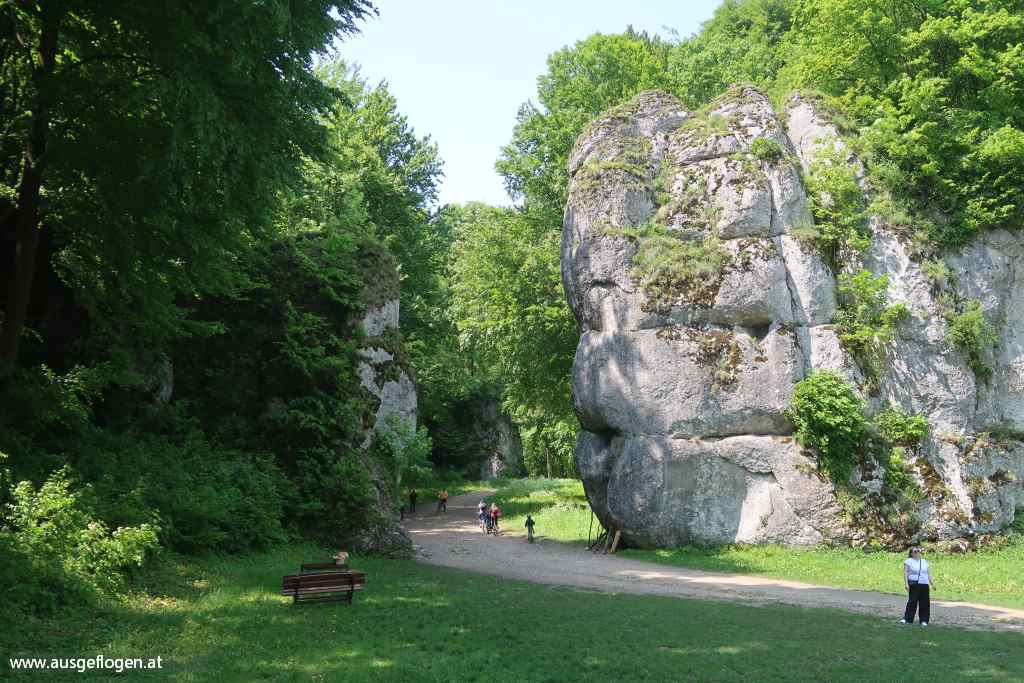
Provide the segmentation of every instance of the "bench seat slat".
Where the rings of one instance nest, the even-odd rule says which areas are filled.
[[[312,587],[296,589],[288,589],[280,591],[282,595],[291,595],[298,591],[299,594],[308,593],[337,592],[348,592],[351,588],[347,586],[337,587],[328,586],[326,587]],[[365,587],[357,585],[350,590],[361,590]]]
[[[347,586],[350,584],[363,584],[367,583],[367,579],[358,579],[354,577],[328,577],[324,578],[318,577],[316,579],[295,581],[289,581],[287,580],[283,583],[287,586],[332,586],[336,584],[340,586],[343,585]]]
[[[315,582],[311,583],[301,582],[285,582],[282,586],[283,589],[299,589],[319,587],[330,587],[334,586],[346,588],[355,587],[364,587],[365,581],[328,581],[326,582]]]

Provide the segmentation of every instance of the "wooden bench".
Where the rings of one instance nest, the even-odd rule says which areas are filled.
[[[281,594],[293,597],[293,605],[302,602],[324,602],[345,601],[351,604],[354,592],[365,588],[365,573],[358,571],[340,570],[331,562],[332,571],[307,571],[305,563],[300,570],[301,574],[284,576]],[[313,564],[327,564],[325,563],[309,563]]]

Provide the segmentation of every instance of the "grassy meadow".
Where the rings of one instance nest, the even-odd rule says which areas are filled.
[[[46,621],[30,620],[0,632],[4,675],[10,674],[7,657],[56,656],[163,657],[163,671],[131,673],[131,678],[177,681],[575,681],[693,680],[698,681],[933,681],[943,680],[1024,681],[1024,641],[1019,634],[964,631],[938,626],[925,630],[861,615],[786,607],[756,607],[648,596],[603,594],[534,585],[401,561],[356,558],[352,566],[367,572],[368,585],[351,606],[337,604],[296,606],[277,594],[282,574],[294,572],[299,562],[326,556],[328,551],[306,546],[286,546],[264,554],[204,559],[168,557],[139,582],[139,590],[124,601]],[[79,674],[15,673],[16,679],[53,680],[114,678],[95,671]]]
[[[622,556],[634,559],[706,570],[750,574],[860,590],[903,593],[902,570],[903,553],[879,551],[868,552],[847,548],[820,548],[802,549],[771,545],[765,546],[736,545],[711,548],[691,547],[654,551],[627,549],[620,552]],[[925,554],[932,566],[936,582],[933,599],[967,601],[1014,607],[1024,607],[1024,527],[998,547],[964,554]],[[523,525],[527,511],[534,516],[538,536],[569,543],[581,543],[598,533],[598,529],[589,530],[591,515],[580,481],[564,479],[517,479],[492,482],[495,493],[488,501],[496,499],[505,511],[505,529],[511,533],[524,533]]]

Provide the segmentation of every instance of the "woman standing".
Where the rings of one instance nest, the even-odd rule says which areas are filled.
[[[908,558],[904,560],[903,566],[905,583],[908,593],[908,599],[904,616],[900,623],[909,624],[914,622],[915,614],[920,607],[920,623],[922,627],[927,627],[930,616],[930,600],[929,596],[930,586],[934,585],[933,578],[930,573],[928,561],[922,558],[922,551],[918,546],[910,549]]]

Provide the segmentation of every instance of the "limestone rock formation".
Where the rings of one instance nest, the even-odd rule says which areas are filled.
[[[838,145],[869,193],[861,166],[811,100],[795,97],[780,118],[762,93],[740,86],[718,100],[708,113],[690,114],[673,96],[650,91],[600,117],[579,138],[569,161],[570,189],[564,219],[561,259],[565,292],[582,329],[573,370],[574,404],[582,426],[575,454],[589,500],[603,524],[622,530],[627,541],[641,546],[735,542],[809,543],[857,540],[861,532],[849,525],[830,482],[816,472],[814,458],[795,443],[785,413],[795,385],[813,369],[834,369],[862,387],[865,376],[844,350],[832,324],[837,310],[836,277],[815,248],[797,236],[813,222],[801,174],[825,145]],[[889,274],[889,301],[906,303],[912,314],[888,349],[876,392],[865,396],[872,411],[891,406],[929,417],[932,432],[920,449],[915,475],[928,494],[916,510],[923,522],[915,536],[949,538],[1001,529],[1024,501],[1024,296],[1024,241],[1020,233],[990,232],[946,261],[956,276],[951,295],[979,300],[1000,334],[991,381],[979,382],[961,353],[948,342],[935,284],[927,279],[902,233],[873,215],[871,248],[842,267]],[[670,279],[638,272],[639,235],[667,229],[667,235],[706,245],[701,257],[716,266]],[[854,477],[869,489],[873,473],[857,471]]]
[[[368,447],[375,433],[384,428],[389,417],[395,416],[404,423],[415,426],[417,404],[416,387],[408,372],[396,356],[402,351],[395,347],[401,344],[396,340],[399,327],[399,302],[397,298],[385,301],[381,306],[370,308],[364,315],[362,324],[366,337],[363,347],[359,351],[360,360],[358,371],[362,385],[378,402],[372,429],[367,434],[362,448]]]
[[[425,425],[430,429],[435,466],[460,473],[468,479],[492,480],[501,477],[516,477],[525,474],[522,442],[518,427],[504,410],[492,386],[449,404],[444,414],[437,414],[425,420]]]
[[[368,308],[361,322],[366,337],[359,351],[360,361],[357,370],[363,387],[377,404],[372,423],[361,446],[364,450],[370,447],[380,431],[390,429],[389,418],[395,418],[415,429],[416,423],[417,398],[415,384],[398,356],[404,351],[397,334],[399,327],[399,300],[394,298]],[[355,551],[395,557],[408,557],[412,555],[412,541],[393,512],[398,506],[391,498],[391,484],[380,470],[380,464],[368,454],[362,460],[375,485],[377,516],[366,527],[357,530],[345,540],[349,548]]]
[[[496,399],[488,398],[474,401],[467,407],[471,423],[469,440],[478,444],[481,456],[477,470],[471,474],[483,480],[490,480],[495,478],[520,476],[523,471],[523,448],[518,430],[507,414],[502,411],[500,402]]]

